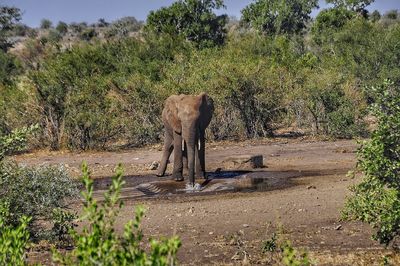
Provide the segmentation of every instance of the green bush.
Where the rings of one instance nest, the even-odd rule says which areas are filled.
[[[264,262],[270,265],[274,265],[281,264],[289,266],[304,266],[311,265],[312,263],[308,256],[308,253],[305,251],[300,251],[292,246],[291,242],[283,238],[282,232],[280,227],[280,231],[273,233],[271,239],[267,240],[262,243],[262,252],[266,254],[267,252],[270,255],[267,261]]]
[[[311,265],[311,263],[306,252],[302,252],[301,254],[298,254],[298,251],[294,248],[293,247],[289,241],[286,241],[282,246],[282,262],[284,265],[291,266],[306,266]]]
[[[123,171],[121,166],[117,167],[116,173],[108,190],[104,195],[104,202],[100,205],[93,197],[93,182],[89,176],[89,171],[85,163],[82,167],[83,174],[82,178],[86,188],[86,192],[83,192],[84,202],[84,210],[82,219],[88,221],[79,234],[77,231],[71,231],[72,236],[75,241],[75,249],[70,253],[62,254],[55,250],[53,252],[55,262],[64,265],[169,265],[176,265],[176,254],[180,246],[180,240],[176,237],[160,241],[150,239],[150,249],[148,254],[143,248],[143,235],[139,226],[145,210],[141,207],[136,208],[135,219],[130,221],[125,225],[123,234],[120,238],[115,231],[114,226],[123,204],[120,198],[121,187],[125,183],[122,179]]]
[[[371,107],[372,114],[376,117],[378,125],[376,130],[372,133],[371,140],[363,142],[361,147],[358,152],[358,157],[357,170],[363,173],[363,178],[360,184],[351,187],[352,195],[347,201],[343,213],[344,218],[354,220],[358,220],[369,223],[372,227],[377,229],[377,233],[373,237],[382,243],[388,244],[400,236],[400,127],[400,88],[387,80],[383,85],[371,88],[368,93],[372,97],[373,103]]]
[[[18,151],[25,149],[28,141],[27,140],[28,135],[32,133],[38,129],[38,125],[32,125],[32,126],[14,130],[10,134],[2,136],[0,134],[0,163],[4,158],[4,156],[12,153]]]
[[[22,265],[26,265],[25,258],[26,260],[25,253],[29,239],[29,232],[27,229],[30,219],[25,216],[22,216],[19,222],[15,227],[8,225],[5,221],[10,214],[8,209],[9,205],[8,204],[0,203],[0,265],[14,265],[18,266]]]
[[[45,224],[52,221],[53,216],[52,213],[55,208],[61,208],[66,209],[67,205],[66,199],[77,196],[78,190],[78,184],[67,173],[66,169],[62,167],[50,166],[28,167],[22,167],[13,162],[5,162],[1,163],[0,170],[0,193],[1,201],[9,203],[10,209],[10,214],[4,222],[16,226],[23,215],[31,217],[31,225],[29,228],[33,238],[48,238],[51,233],[51,229]]]

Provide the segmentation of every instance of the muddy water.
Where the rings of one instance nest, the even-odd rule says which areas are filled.
[[[299,171],[245,171],[239,170],[237,171],[223,171],[208,173],[207,179],[197,179],[196,181],[201,185],[201,189],[196,191],[189,191],[185,189],[186,182],[178,182],[174,180],[169,176],[161,178],[154,175],[132,176],[125,177],[125,184],[120,195],[123,199],[142,198],[150,198],[167,196],[190,195],[194,193],[197,195],[204,195],[227,192],[246,192],[267,191],[277,189],[281,189],[296,185],[296,184],[290,180],[305,175],[313,174]],[[111,178],[103,178],[95,180],[95,191],[94,196],[100,200],[104,192],[111,183]]]

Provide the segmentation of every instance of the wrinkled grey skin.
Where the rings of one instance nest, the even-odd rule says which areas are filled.
[[[188,169],[189,180],[188,185],[194,188],[195,182],[195,171],[198,178],[205,178],[205,130],[210,123],[214,110],[213,99],[204,93],[195,96],[189,95],[171,95],[165,102],[162,114],[162,118],[165,128],[165,135],[163,153],[157,176],[164,176],[170,154],[174,151],[174,156],[173,177],[178,181],[183,181],[183,166]]]

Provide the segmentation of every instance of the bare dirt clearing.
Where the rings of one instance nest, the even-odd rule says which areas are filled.
[[[147,168],[152,162],[158,160],[161,155],[158,147],[119,152],[80,153],[40,153],[15,156],[16,161],[29,165],[64,163],[72,173],[77,173],[82,160],[86,160],[97,178],[95,185],[99,197],[110,181],[109,177],[116,163],[122,162],[126,170],[126,185],[122,193],[126,203],[118,225],[120,230],[125,222],[133,217],[133,207],[139,203],[148,208],[142,226],[146,237],[168,236],[176,233],[181,237],[183,245],[179,253],[180,264],[200,265],[209,264],[240,264],[246,262],[253,264],[267,264],[269,254],[262,254],[261,250],[262,242],[270,238],[279,225],[282,229],[284,238],[292,241],[294,246],[308,250],[316,264],[339,265],[361,265],[380,264],[383,254],[391,253],[370,239],[371,229],[364,224],[340,221],[340,212],[348,192],[348,187],[358,181],[347,177],[346,173],[354,167],[356,143],[352,141],[323,142],[319,141],[276,140],[267,142],[220,143],[208,145],[206,158],[208,171],[212,173],[209,180],[199,180],[205,186],[201,193],[183,193],[178,190],[184,187],[184,183],[157,177]],[[240,171],[225,168],[214,174],[216,169],[221,167],[223,160],[230,156],[243,154],[263,155],[266,168],[256,170]]]

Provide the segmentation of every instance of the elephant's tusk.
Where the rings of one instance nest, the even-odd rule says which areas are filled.
[[[198,143],[198,150],[202,149],[201,148],[201,142],[199,138]]]
[[[184,148],[185,144],[184,139],[182,139],[182,151],[184,151]]]

